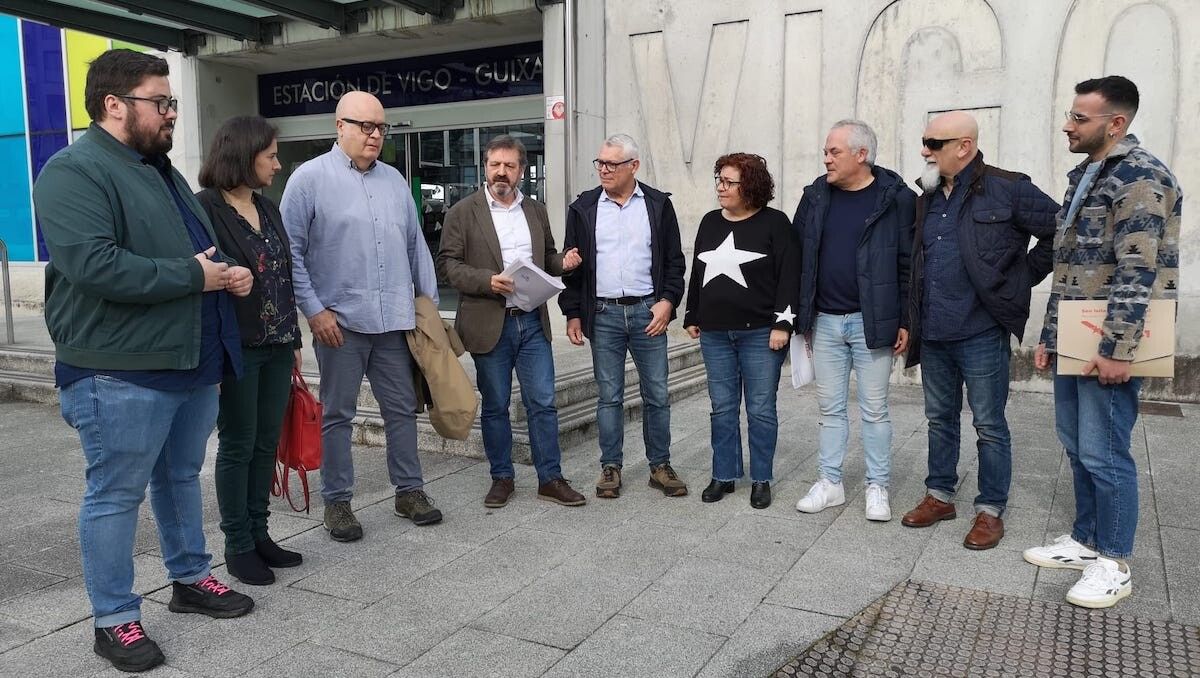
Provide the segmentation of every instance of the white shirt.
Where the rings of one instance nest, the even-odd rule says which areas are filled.
[[[517,188],[515,198],[512,204],[507,206],[495,199],[485,184],[486,197],[492,220],[500,245],[503,267],[506,268],[517,260],[532,261],[533,256],[530,230],[522,207],[523,195]],[[506,307],[513,307],[514,303],[510,300],[506,303]]]
[[[624,205],[618,205],[602,189],[597,207],[596,238],[596,295],[600,298],[615,298],[629,296],[645,296],[653,294],[651,230],[645,197],[640,185],[635,183],[635,190]]]

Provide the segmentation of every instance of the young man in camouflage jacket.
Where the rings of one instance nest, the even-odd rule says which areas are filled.
[[[1149,300],[1177,298],[1182,193],[1171,171],[1126,132],[1138,108],[1139,95],[1134,83],[1118,75],[1080,82],[1064,128],[1071,151],[1090,156],[1069,174],[1069,186],[1058,218],[1053,285],[1035,361],[1038,369],[1050,369],[1056,348],[1059,300],[1071,299],[1107,300],[1107,311],[1096,353],[1078,375],[1055,375],[1056,427],[1073,469],[1076,516],[1071,535],[1063,535],[1049,545],[1025,550],[1024,559],[1039,566],[1084,570],[1082,576],[1066,595],[1067,602],[1090,608],[1109,607],[1131,593],[1131,576],[1126,559],[1132,555],[1138,508],[1138,483],[1135,463],[1130,453],[1130,436],[1137,416],[1140,379],[1131,378],[1131,362],[1141,339]]]

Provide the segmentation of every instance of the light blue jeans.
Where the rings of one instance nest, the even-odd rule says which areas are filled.
[[[168,579],[190,585],[209,575],[211,556],[206,552],[199,473],[203,464],[207,440],[214,427],[218,410],[218,389],[214,384],[179,392],[154,390],[102,375],[80,379],[61,389],[60,404],[64,420],[78,431],[86,463],[86,490],[80,512],[79,527],[84,582],[93,608],[94,626],[102,628],[140,620],[141,597],[133,593],[134,573],[133,551],[138,523],[138,510],[148,486]]]
[[[860,411],[866,472],[865,481],[887,488],[890,476],[891,448],[893,434],[888,405],[888,394],[893,354],[890,346],[870,350],[866,344],[862,313],[843,315],[818,313],[812,330],[814,373],[820,412],[819,453],[819,474],[831,482],[840,483],[849,434],[847,410],[850,372],[854,371],[857,382],[857,399]]]

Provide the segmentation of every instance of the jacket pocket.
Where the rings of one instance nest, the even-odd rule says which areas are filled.
[[[1011,208],[1005,207],[996,207],[998,208],[982,209],[973,211],[973,217],[976,222],[987,224],[1006,224],[1012,220],[1012,212]]]

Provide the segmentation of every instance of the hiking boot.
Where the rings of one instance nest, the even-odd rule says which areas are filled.
[[[158,645],[146,635],[139,620],[115,626],[95,629],[94,653],[108,660],[118,670],[126,672],[141,672],[162,664],[165,658]]]
[[[579,506],[586,504],[586,498],[571,487],[568,481],[562,478],[557,478],[539,486],[538,493],[538,499],[554,502],[566,506]]]
[[[442,512],[434,507],[432,499],[420,488],[406,492],[396,494],[394,512],[398,516],[410,519],[414,524],[420,526],[434,524],[440,522],[443,517]]]
[[[339,501],[326,504],[324,511],[324,528],[329,531],[331,539],[341,542],[347,542],[359,540],[363,535],[363,529],[353,512],[349,501]]]
[[[651,467],[650,471],[649,486],[662,491],[665,496],[672,497],[679,497],[688,495],[688,489],[685,483],[679,479],[669,462],[665,462],[656,466]]]
[[[603,466],[601,474],[596,484],[596,496],[599,498],[619,498],[620,490],[622,484],[621,473],[621,467],[613,464],[607,464]]]
[[[299,566],[304,561],[300,553],[288,550],[281,547],[269,538],[255,542],[255,551],[270,568],[287,568]]]
[[[243,583],[257,586],[275,583],[275,575],[257,551],[252,550],[244,553],[226,555],[226,567],[229,574]]]
[[[199,613],[215,618],[232,618],[244,615],[253,610],[254,602],[250,597],[234,591],[211,575],[193,584],[184,584],[172,581],[172,597],[168,605],[170,611],[180,613]]]
[[[515,483],[513,478],[493,478],[491,487],[486,495],[483,502],[485,507],[490,508],[499,508],[505,506],[508,502],[515,490]]]

